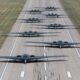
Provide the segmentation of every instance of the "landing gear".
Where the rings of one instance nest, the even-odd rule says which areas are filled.
[[[24,60],[24,64],[28,63],[27,62],[27,60]]]

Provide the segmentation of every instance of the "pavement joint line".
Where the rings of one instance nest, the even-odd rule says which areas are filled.
[[[20,77],[22,77],[23,79],[24,75],[24,71],[21,71]]]
[[[68,78],[72,78],[71,74],[68,70],[67,73]]]

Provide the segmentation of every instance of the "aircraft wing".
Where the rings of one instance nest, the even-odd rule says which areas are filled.
[[[13,33],[9,33],[12,34],[23,34],[23,32],[11,32]]]
[[[47,25],[38,25],[34,24],[34,25],[39,26],[49,26]]]
[[[76,25],[63,25],[63,27],[75,26]]]
[[[61,33],[59,32],[37,32],[40,34],[44,34],[55,33]]]
[[[29,59],[33,60],[46,58],[53,58],[56,57],[54,58],[59,57],[69,57],[65,55],[56,55],[54,56],[38,56],[32,57]]]
[[[7,59],[15,59],[13,60],[17,59],[21,59],[21,57],[11,56],[0,56],[0,58]]]
[[[52,43],[52,45],[59,45],[59,43]]]
[[[27,41],[27,43],[35,43],[46,44],[50,44],[50,42],[39,42]]]
[[[48,8],[46,7],[33,7],[36,8]],[[54,7],[50,9],[56,8],[54,9],[60,9],[56,7]]]
[[[54,20],[51,18],[45,18],[43,19],[43,18],[39,20]]]
[[[80,46],[80,43],[68,43],[68,45],[78,45],[79,44]],[[65,43],[64,45],[66,45]]]
[[[19,20],[28,20],[26,19],[16,19]]]
[[[63,45],[76,45],[80,44],[80,43],[63,43]],[[53,45],[59,45],[59,43],[53,43]]]

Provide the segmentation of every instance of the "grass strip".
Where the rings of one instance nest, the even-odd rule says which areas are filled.
[[[60,0],[61,3],[63,7],[66,11],[70,17],[70,18],[74,25],[77,25],[75,26],[79,28],[80,26],[80,0],[75,1],[77,0]],[[80,29],[77,29],[79,33],[80,33]]]
[[[7,33],[9,33],[12,27],[12,26],[15,22],[23,7],[26,1],[27,0],[0,0],[0,34]],[[6,38],[5,36],[0,36],[0,47],[1,47]],[[11,18],[16,18],[14,20]]]

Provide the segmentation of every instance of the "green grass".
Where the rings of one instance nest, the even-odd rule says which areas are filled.
[[[0,34],[6,33],[10,32],[11,29],[13,24],[14,24],[18,16],[24,5],[26,0],[0,0]],[[3,43],[6,38],[7,37],[4,37],[0,36],[0,47],[1,47]],[[16,19],[13,19],[14,18]]]
[[[80,27],[80,0],[60,0],[61,3],[66,11],[70,17],[70,18],[73,23],[74,25],[75,23],[76,27]],[[80,30],[78,29],[77,29],[79,33],[80,33]]]

